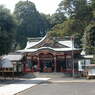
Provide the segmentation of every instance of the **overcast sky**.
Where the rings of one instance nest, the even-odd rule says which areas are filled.
[[[46,14],[51,14],[55,12],[58,7],[58,4],[61,3],[59,2],[63,0],[29,0],[33,2],[34,2],[38,11]],[[10,9],[11,9],[12,13],[13,12],[15,5],[18,1],[26,1],[24,0],[0,0],[0,5],[2,5],[2,4],[6,7]]]

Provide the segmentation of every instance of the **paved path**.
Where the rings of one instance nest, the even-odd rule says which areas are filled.
[[[0,95],[13,95],[24,90],[34,86],[40,83],[45,82],[50,79],[48,78],[33,78],[35,79],[31,79],[21,80],[18,82],[6,85],[0,87]]]
[[[95,83],[95,79],[88,80],[84,78],[72,78],[68,77],[70,78],[51,78],[49,81],[49,82],[54,83]]]
[[[17,95],[95,95],[95,83],[43,83],[45,84],[41,84],[36,86],[32,88],[30,88],[20,93],[16,94]]]
[[[49,82],[53,82],[56,83],[54,82],[59,83],[67,83],[65,82],[69,83],[67,82],[73,83],[80,82],[84,82],[88,83],[93,82],[95,83],[95,79],[87,80],[86,78],[80,77],[73,77],[75,78],[68,76],[64,75],[64,73],[55,73],[57,72],[51,73],[38,73],[38,72],[33,74],[37,77],[46,78],[50,78]]]

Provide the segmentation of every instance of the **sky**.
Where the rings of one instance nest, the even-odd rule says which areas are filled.
[[[31,1],[34,3],[35,3],[36,7],[39,12],[47,14],[51,14],[55,13],[55,12],[58,7],[58,4],[63,0],[28,0]],[[14,9],[16,3],[20,1],[26,1],[24,0],[0,0],[0,5],[2,5],[2,4],[7,8],[11,10],[12,13]]]

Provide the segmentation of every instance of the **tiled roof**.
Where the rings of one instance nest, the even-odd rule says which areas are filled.
[[[23,55],[13,54],[9,54],[11,55],[7,55],[3,56],[3,59],[7,59],[11,61],[20,61],[22,59]]]
[[[43,37],[40,41],[36,42],[30,42],[28,41],[26,46],[25,49],[31,48],[32,47],[38,44],[43,41],[46,37],[47,35]]]
[[[71,48],[73,47],[71,46],[75,47],[72,45],[72,40],[69,40],[65,41],[59,41],[60,44],[67,46]]]
[[[25,49],[28,49],[42,42],[46,37],[47,36],[43,37],[40,41],[36,42],[32,42],[28,41],[26,46]],[[60,42],[60,44],[71,48],[75,46],[73,45],[72,40],[65,40],[63,41],[58,41],[59,44]]]
[[[18,52],[22,52],[20,53],[27,52],[33,52],[43,49],[49,49],[55,51],[72,51],[72,48],[57,48],[45,47],[40,47],[42,48],[34,49],[26,49],[16,51]],[[73,48],[73,50],[78,50],[80,49]]]
[[[7,59],[2,59],[1,65],[2,63],[2,68],[12,68],[13,66],[12,62],[8,59],[6,58]]]
[[[59,46],[55,48],[55,47],[54,48],[49,45],[48,46],[44,46],[43,43],[45,43],[45,40],[47,40],[47,38],[51,41],[52,40],[47,37],[47,35],[42,38],[40,41],[37,42],[31,42],[31,41],[28,41],[26,46],[25,49],[22,50],[19,50],[17,52],[22,52],[23,53],[23,52],[34,52],[42,49],[50,49],[54,51],[72,51],[72,50],[79,50],[80,49],[74,48],[74,46],[72,40],[63,40],[63,41],[61,40],[61,41],[57,41],[57,43],[61,44],[62,45],[62,47],[61,46]],[[37,46],[36,49],[35,46]],[[42,44],[42,47],[41,44]],[[40,45],[40,47],[39,46]],[[51,43],[52,44],[52,43]],[[56,44],[56,43],[55,43]],[[38,45],[38,46],[37,45]],[[63,47],[64,46],[64,47]],[[38,48],[37,47],[38,47]]]

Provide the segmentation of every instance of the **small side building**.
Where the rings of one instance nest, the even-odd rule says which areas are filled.
[[[94,65],[92,59],[93,61],[93,55],[82,55],[80,60],[78,62],[78,69],[80,73],[81,71],[81,75],[84,76],[89,76],[90,75],[91,77],[91,71],[95,71],[95,63]],[[93,72],[92,77],[94,73],[95,72]]]
[[[12,69],[14,72],[23,72],[23,64],[22,63],[23,55],[19,54],[9,54],[4,56],[3,55],[1,62],[1,66],[4,70],[5,69],[6,72],[10,71],[10,73]]]

